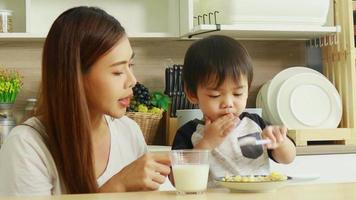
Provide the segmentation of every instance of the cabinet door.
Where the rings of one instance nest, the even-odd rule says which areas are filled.
[[[29,18],[30,18],[29,32],[38,35],[46,36],[54,20],[64,11],[72,7],[79,6],[93,6],[100,7],[120,21],[123,26],[124,26],[130,37],[177,37],[179,33],[179,0],[111,0],[75,0],[77,1],[69,0],[31,0],[29,8],[30,12]]]

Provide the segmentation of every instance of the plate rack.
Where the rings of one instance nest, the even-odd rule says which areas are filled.
[[[334,0],[334,17],[335,25],[341,26],[341,31],[336,33],[336,35],[325,36],[314,40],[309,41],[310,46],[320,47],[322,50],[323,74],[335,85],[342,99],[343,111],[343,116],[338,129],[313,129],[289,130],[288,134],[295,142],[297,146],[305,146],[317,144],[331,144],[352,145],[356,145],[356,89],[356,83],[355,52],[354,41],[353,18],[353,4],[351,0]]]

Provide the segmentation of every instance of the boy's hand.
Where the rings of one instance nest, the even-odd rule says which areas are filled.
[[[223,141],[232,131],[240,120],[239,118],[234,116],[234,115],[230,113],[228,114],[223,116],[219,118],[213,122],[205,116],[205,121],[204,134],[203,139],[200,141],[198,146],[203,147],[209,149],[213,149],[220,145]]]
[[[262,131],[262,135],[261,133],[263,139],[268,139],[272,142],[266,145],[268,149],[275,149],[282,145],[287,139],[287,128],[283,126],[268,126]]]

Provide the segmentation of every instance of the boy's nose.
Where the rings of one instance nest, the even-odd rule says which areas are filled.
[[[232,108],[233,107],[233,103],[232,100],[228,99],[225,99],[225,100],[222,105],[223,108]]]

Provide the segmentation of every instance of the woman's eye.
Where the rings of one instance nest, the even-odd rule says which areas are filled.
[[[217,98],[221,95],[207,95],[211,98]]]
[[[122,72],[114,72],[112,73],[116,76],[119,76],[123,74]]]
[[[130,63],[129,66],[129,68],[131,68],[136,65],[134,63]]]
[[[242,96],[244,94],[241,93],[237,93],[239,94],[234,94],[234,96]]]

